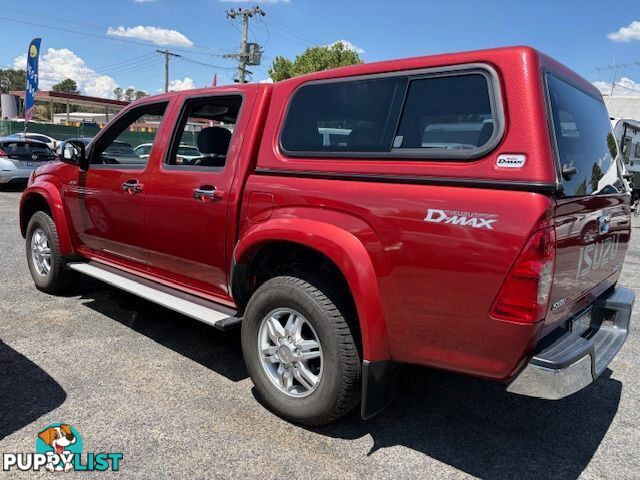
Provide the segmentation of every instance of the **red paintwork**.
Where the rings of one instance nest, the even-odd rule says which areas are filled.
[[[504,381],[516,373],[540,337],[586,305],[617,280],[629,237],[629,201],[624,194],[565,200],[538,193],[494,189],[306,177],[291,175],[292,171],[473,179],[549,183],[557,182],[541,81],[542,67],[560,73],[596,93],[593,86],[553,60],[528,47],[518,47],[390,61],[331,70],[268,85],[237,85],[157,96],[135,104],[167,98],[170,102],[146,170],[122,171],[91,169],[81,174],[76,167],[59,163],[40,169],[23,196],[23,205],[34,195],[42,195],[53,208],[65,255],[74,252],[233,307],[230,284],[231,265],[242,263],[263,243],[276,240],[303,244],[328,256],[343,273],[354,299],[362,331],[364,357],[368,360],[388,359],[437,367]],[[506,121],[503,141],[485,157],[471,162],[448,161],[286,158],[280,151],[277,140],[290,95],[300,85],[311,80],[465,64],[486,62],[497,71]],[[182,104],[187,97],[242,92],[245,100],[223,172],[170,171],[161,165]],[[495,320],[488,313],[510,269],[529,238],[539,228],[556,227],[557,243],[555,278],[546,320],[531,325]],[[610,270],[603,269],[577,282],[575,278],[581,247],[595,239],[591,234],[598,216],[605,212],[612,216],[612,234],[620,233],[620,244]],[[498,214],[495,230],[467,228],[423,221],[428,208]],[[202,185],[214,185],[224,193],[220,202],[203,205],[191,198],[191,190]],[[499,170],[494,166],[499,153],[526,153],[527,167]],[[104,209],[104,215],[92,218],[90,201],[81,202],[70,182],[98,191],[88,197]],[[133,178],[144,184],[144,191],[134,197],[121,193],[120,183]],[[255,167],[272,170],[269,176],[255,172]],[[552,310],[551,304],[563,299],[564,306]]]

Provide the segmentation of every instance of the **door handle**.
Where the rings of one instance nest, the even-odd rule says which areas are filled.
[[[140,183],[136,180],[128,180],[122,184],[122,190],[126,193],[131,194],[129,195],[134,195],[142,191],[144,185]]]
[[[217,190],[215,186],[209,185],[203,185],[193,190],[193,198],[203,203],[213,203],[221,200],[223,196],[223,191]]]

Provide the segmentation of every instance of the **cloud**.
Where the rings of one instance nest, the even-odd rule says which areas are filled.
[[[623,77],[615,84],[614,95],[629,96],[640,96],[640,83],[636,82],[628,77]],[[611,82],[603,81],[592,82],[600,91],[604,95],[610,95],[611,91]]]
[[[181,33],[175,30],[167,29],[151,26],[145,26],[140,25],[133,27],[128,27],[120,26],[116,28],[109,27],[106,33],[111,36],[133,38],[148,41],[158,45],[169,46],[167,45],[178,46],[191,47],[194,43]]]
[[[86,65],[85,61],[67,48],[59,49],[49,48],[39,60],[39,89],[48,90],[55,84],[67,78],[71,78],[76,82],[81,93],[91,96],[113,98],[113,91],[118,85],[112,77],[105,75],[101,75]],[[14,69],[25,69],[26,63],[26,54],[14,58]]]
[[[226,3],[247,3],[258,4],[262,3],[267,4],[286,3],[290,3],[290,0],[220,0],[221,2]]]
[[[359,54],[361,54],[365,53],[365,50],[359,47],[351,42],[347,40],[339,40],[335,42],[334,42],[328,46],[333,46],[337,44],[337,43],[341,43],[349,50],[351,50]]]
[[[185,77],[184,79],[179,79],[173,80],[169,82],[169,91],[176,91],[187,90],[191,89],[196,88],[195,84],[193,79],[189,77]]]
[[[618,31],[610,33],[607,36],[610,40],[618,42],[629,42],[633,40],[640,40],[640,21],[633,21],[626,27],[621,27]]]

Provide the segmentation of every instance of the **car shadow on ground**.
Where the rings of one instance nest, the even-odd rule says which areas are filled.
[[[464,472],[481,478],[504,479],[575,479],[586,468],[614,419],[621,397],[621,382],[611,379],[609,369],[593,385],[561,401],[546,401],[506,393],[503,385],[463,376],[416,367],[408,367],[404,370],[396,402],[388,410],[368,421],[362,421],[357,410],[340,422],[311,430],[334,438],[349,439],[369,434],[374,442],[370,455],[383,448],[400,445],[414,449]]]
[[[394,404],[383,413],[367,421],[361,421],[358,409],[331,425],[308,430],[329,437],[350,440],[370,435],[374,441],[369,456],[381,449],[396,446],[408,447],[465,472],[483,478],[502,479],[577,478],[589,463],[614,419],[621,397],[621,382],[611,379],[609,369],[591,386],[561,401],[545,401],[506,393],[504,385],[464,376],[417,367],[406,367],[403,371],[397,398]],[[239,330],[223,332],[126,293],[89,279],[81,287],[86,306],[142,334],[164,346],[234,381],[247,378],[240,345]]]
[[[90,278],[82,278],[82,284],[70,294],[74,296],[81,295],[84,305],[128,327],[162,345],[234,381],[239,381],[249,377],[244,365],[240,341],[240,330],[236,329],[226,332],[219,331],[212,327],[128,293],[109,287],[98,281]]]
[[[62,387],[49,375],[35,363],[0,340],[0,440],[31,423],[40,417],[60,406],[66,400],[66,394]]]

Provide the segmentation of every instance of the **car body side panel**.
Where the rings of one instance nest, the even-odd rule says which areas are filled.
[[[376,276],[369,254],[360,240],[355,235],[331,222],[324,221],[332,214],[325,211],[312,211],[302,212],[296,209],[283,209],[275,212],[271,219],[265,222],[248,224],[234,252],[234,263],[242,263],[255,248],[273,241],[283,241],[300,244],[316,250],[331,259],[341,271],[351,289],[361,325],[364,358],[371,361],[388,359],[389,355],[387,331],[383,320]]]
[[[74,250],[70,226],[61,196],[61,192],[54,177],[47,175],[38,176],[34,183],[26,189],[21,198],[20,205],[21,233],[25,237],[27,225],[24,221],[23,210],[26,204],[35,196],[41,196],[47,203],[51,211],[53,219],[56,225],[59,241],[61,254],[67,256],[72,255]]]
[[[340,257],[330,256],[338,266],[348,260],[355,275],[376,275],[369,287],[379,291],[384,325],[389,336],[389,349],[392,360],[445,368],[485,377],[503,380],[513,374],[535,342],[541,325],[518,325],[491,319],[489,311],[507,273],[532,232],[548,223],[555,203],[547,196],[528,192],[509,192],[500,190],[335,180],[322,180],[283,176],[252,175],[247,182],[244,208],[252,208],[247,199],[253,192],[271,193],[274,198],[273,212],[267,221],[261,222],[246,221],[241,229],[240,246],[253,241],[250,236],[264,225],[264,241],[276,233],[268,227],[278,221],[277,238],[296,238],[301,242],[312,242],[318,237],[335,245],[348,234],[349,242],[341,246]],[[356,302],[363,305],[378,301],[374,295],[354,282],[354,277],[342,268],[355,295],[366,295]],[[480,221],[463,224],[464,211],[494,219],[489,229]],[[430,211],[458,212],[458,219],[450,223],[439,213],[431,213],[431,221],[425,221]],[[363,330],[370,328],[369,321],[365,316],[361,321]],[[362,336],[376,339],[378,326],[375,330]],[[367,273],[369,261],[373,267],[373,273]],[[367,255],[362,259],[362,247]]]

